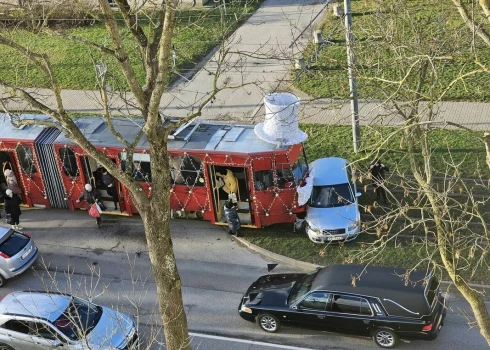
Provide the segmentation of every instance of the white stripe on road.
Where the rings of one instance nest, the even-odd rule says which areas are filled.
[[[313,350],[315,349],[283,345],[263,342],[242,339],[227,337],[204,334],[189,332],[190,337],[191,336],[205,338],[232,342],[243,343],[254,345],[267,347],[274,348],[278,348],[286,350]]]

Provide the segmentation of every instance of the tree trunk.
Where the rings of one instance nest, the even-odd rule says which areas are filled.
[[[143,220],[153,273],[156,283],[158,300],[163,323],[165,325],[164,330],[166,341],[166,349],[171,350],[191,350],[187,327],[187,322],[181,290],[181,280],[177,268],[170,235],[169,220],[168,215],[162,215],[168,206],[169,200],[160,207],[152,199],[151,207],[153,207],[143,214]]]
[[[169,161],[164,130],[160,124],[154,131],[149,134],[151,162],[151,191],[149,200],[141,204],[143,211],[138,207],[143,220],[152,268],[156,283],[159,305],[163,323],[167,350],[191,350],[181,289],[181,280],[179,275],[173,250],[173,246],[170,234],[170,174]]]

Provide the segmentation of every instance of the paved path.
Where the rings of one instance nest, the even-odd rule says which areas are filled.
[[[228,41],[227,46],[231,51],[226,67],[222,67],[223,71],[220,84],[226,82],[227,86],[246,84],[243,88],[222,91],[214,102],[204,109],[202,119],[235,121],[255,123],[263,121],[264,115],[262,100],[265,93],[289,88],[286,83],[288,71],[294,58],[298,56],[307,42],[312,39],[312,21],[316,22],[323,17],[321,11],[325,11],[325,1],[311,0],[267,0],[234,34]],[[161,102],[161,111],[163,115],[173,118],[184,117],[203,100],[207,97],[212,87],[213,75],[209,73],[217,70],[220,53],[215,53],[188,82],[183,79],[163,95]],[[490,130],[490,104],[471,102],[443,102],[437,108],[437,121],[441,123],[458,123],[475,130]],[[350,124],[350,106],[343,101],[321,100],[303,104],[299,121],[324,124]],[[98,91],[86,91],[64,90],[62,94],[66,110],[83,113],[98,113],[102,111]],[[360,121],[362,125],[376,124],[397,125],[402,121],[381,108],[377,102],[369,101],[360,101]],[[126,109],[124,99],[119,96],[113,96],[110,103],[114,113],[127,113],[136,111]],[[47,104],[53,107],[54,101],[49,90],[37,89],[38,96]],[[9,102],[9,108],[19,110],[28,109],[26,105],[18,102]],[[247,56],[249,52],[261,58]],[[123,96],[131,101],[131,94]],[[305,101],[309,97],[300,95]],[[381,120],[378,115],[385,115]]]

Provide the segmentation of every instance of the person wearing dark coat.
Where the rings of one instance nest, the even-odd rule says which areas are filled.
[[[379,201],[383,196],[384,203],[388,203],[386,192],[384,187],[385,173],[389,171],[388,167],[382,163],[380,159],[375,159],[370,165],[369,169],[371,176],[372,185],[376,194],[376,200]]]
[[[237,212],[237,210],[231,199],[225,203],[224,208],[225,216],[228,224],[229,230],[227,231],[231,234],[236,234],[238,237],[238,231],[240,230],[241,226],[241,222]]]
[[[100,192],[96,189],[92,188],[92,184],[86,184],[84,190],[80,196],[76,201],[78,203],[84,200],[91,206],[99,201],[101,197]],[[101,220],[100,216],[96,218],[96,223],[99,228],[101,224]]]
[[[7,189],[4,198],[4,205],[6,213],[10,214],[11,218],[12,228],[17,230],[21,230],[23,228],[19,225],[19,221],[21,213],[20,205],[22,201],[18,195],[14,194],[12,190]]]
[[[108,173],[106,169],[102,169],[102,182],[105,184],[108,195],[109,195],[113,198],[113,202],[116,210],[118,209],[117,207],[118,201],[117,190],[115,187],[115,183],[114,179],[112,175]]]

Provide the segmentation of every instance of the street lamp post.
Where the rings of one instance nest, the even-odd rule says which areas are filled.
[[[357,84],[356,80],[354,52],[352,47],[354,40],[352,32],[352,21],[351,0],[344,0],[345,23],[346,31],[346,41],[347,53],[348,67],[349,89],[350,95],[349,93],[351,108],[351,115],[353,138],[353,144],[354,152],[358,152],[360,141],[359,113],[357,93]]]

